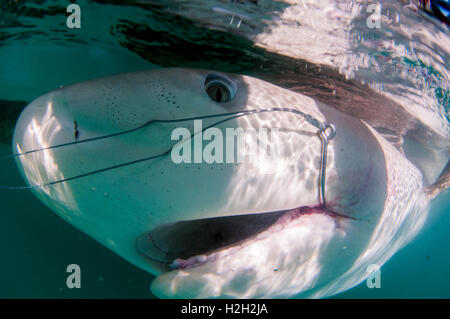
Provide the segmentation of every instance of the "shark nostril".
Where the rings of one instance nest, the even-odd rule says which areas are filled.
[[[74,137],[76,141],[78,140],[79,136],[78,124],[76,120],[73,121],[74,127]]]

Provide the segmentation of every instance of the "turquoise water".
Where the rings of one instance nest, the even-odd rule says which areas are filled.
[[[0,266],[0,298],[153,298],[149,289],[153,276],[135,267],[64,221],[46,207],[29,192],[0,192],[0,199],[3,204],[0,216],[0,240],[2,248],[2,262]],[[450,298],[450,251],[448,244],[450,237],[448,230],[450,226],[450,208],[448,190],[433,203],[430,216],[423,230],[413,242],[399,252],[381,268],[381,289],[368,289],[365,282],[333,298]],[[79,264],[82,270],[82,289],[67,289],[66,284],[66,266],[73,263]],[[20,178],[15,171],[14,164],[2,168],[2,173],[12,182],[20,182]],[[0,155],[9,154],[9,147],[2,145],[0,149]]]
[[[334,74],[338,96],[325,90],[321,84],[331,81],[330,77],[323,79],[319,71],[304,61],[255,47],[249,37],[242,36],[240,32],[253,35],[262,32],[268,26],[264,19],[280,15],[287,5],[280,2],[263,12],[254,12],[250,4],[244,8],[246,14],[253,14],[251,22],[243,22],[242,29],[236,30],[206,26],[204,20],[180,15],[175,1],[160,2],[140,1],[128,1],[126,5],[117,5],[118,1],[77,1],[82,9],[82,29],[69,31],[65,25],[67,1],[19,1],[0,1],[0,98],[2,107],[12,101],[28,102],[41,95],[60,86],[118,73],[167,66],[201,67],[257,75],[268,79],[292,72],[292,65],[308,69],[300,76],[309,94],[327,103],[339,105],[341,96],[357,99],[356,83],[339,86],[340,77]],[[153,276],[133,266],[59,218],[27,191],[16,192],[1,190],[0,197],[2,205],[0,216],[0,245],[2,253],[0,268],[0,298],[91,298],[130,297],[153,298],[149,289]],[[406,247],[400,251],[381,268],[381,289],[369,289],[364,282],[335,298],[450,298],[450,234],[450,202],[448,191],[439,196],[431,205],[429,218],[422,232]],[[448,82],[444,70],[406,58],[403,64],[413,68],[413,77],[428,79],[420,82],[435,102],[436,112],[441,117],[448,117],[449,107]],[[73,263],[79,264],[82,270],[82,289],[68,289],[66,285],[66,266]],[[22,181],[12,161],[4,161],[1,170],[1,184],[20,185]],[[12,148],[4,141],[0,145],[0,157],[9,154]],[[443,50],[440,57],[447,61],[448,54]],[[382,56],[392,56],[392,53],[383,53]],[[13,128],[5,127],[5,132]],[[256,14],[261,20],[254,19]],[[342,94],[350,92],[352,96]]]

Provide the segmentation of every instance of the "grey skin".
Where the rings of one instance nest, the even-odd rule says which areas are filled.
[[[190,298],[203,297],[325,297],[350,288],[367,277],[366,268],[372,264],[382,265],[401,247],[418,233],[426,217],[428,198],[423,189],[423,177],[419,170],[378,133],[364,122],[307,97],[251,77],[204,70],[170,68],[120,75],[81,83],[52,92],[33,101],[23,112],[16,126],[13,143],[15,153],[77,141],[75,144],[16,157],[18,166],[29,185],[40,185],[61,180],[68,181],[32,189],[35,195],[67,221],[139,267],[157,276],[151,289],[157,296]],[[263,172],[263,163],[203,163],[175,164],[170,155],[139,162],[134,161],[165,152],[174,145],[170,135],[180,123],[155,123],[128,134],[82,143],[83,140],[131,129],[153,120],[184,118],[243,110],[265,109],[288,106],[336,126],[337,135],[330,143],[328,152],[326,190],[327,207],[318,207],[318,184],[321,143],[316,129],[301,117],[288,113],[254,114],[217,125],[219,129],[275,127],[280,129],[281,158],[270,164],[282,168],[269,174]],[[215,102],[205,91],[205,82],[211,74],[228,84],[233,99],[226,102]],[[222,245],[215,240],[217,234],[207,230],[218,229],[225,235]],[[193,121],[181,125],[192,131]],[[77,121],[78,139],[74,136],[74,121]],[[189,264],[182,266],[175,261],[180,258]],[[204,120],[205,128],[216,120]],[[280,217],[268,222],[270,214]],[[116,167],[130,161],[135,164]]]

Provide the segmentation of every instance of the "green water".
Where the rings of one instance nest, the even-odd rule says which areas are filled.
[[[65,28],[65,7],[69,1],[32,2],[36,6],[28,6],[22,1],[6,5],[2,2],[0,36],[0,100],[29,102],[36,97],[60,86],[117,73],[173,65],[210,68],[253,74],[260,65],[266,77],[283,67],[288,73],[293,63],[305,64],[254,48],[249,41],[232,34],[208,31],[180,17],[163,16],[161,7],[115,6],[113,1],[79,1],[89,4],[89,10],[84,10],[86,24],[78,31],[68,32]],[[149,289],[153,276],[137,268],[63,221],[40,202],[28,191],[2,191],[0,195],[1,205],[0,216],[0,298],[153,298]],[[381,289],[369,289],[364,283],[334,298],[450,298],[450,202],[448,191],[439,196],[431,205],[429,218],[423,230],[414,241],[398,253],[381,268]],[[13,161],[2,161],[1,182],[10,185],[23,184]],[[81,289],[68,289],[66,267],[70,264],[78,264],[81,268]],[[309,93],[326,102],[340,103],[338,99],[321,91],[323,82],[308,87]],[[445,85],[437,87],[435,80],[430,88],[439,93],[436,98],[448,115],[448,91]],[[0,157],[11,153],[10,145],[0,142]],[[320,78],[314,70],[304,72],[301,79]],[[354,87],[341,86],[356,96],[358,92]],[[29,30],[29,24],[35,25],[34,32]],[[117,19],[121,22],[111,27]],[[341,79],[336,75],[336,84]]]
[[[153,276],[137,268],[59,218],[28,191],[21,192],[0,192],[0,199],[3,204],[0,216],[0,238],[2,253],[0,268],[0,298],[153,298],[149,289]],[[381,268],[381,288],[369,289],[365,282],[333,298],[450,298],[450,252],[448,244],[450,237],[448,230],[450,226],[448,191],[433,203],[430,216],[424,229],[413,242],[399,252]],[[81,289],[68,289],[66,285],[67,274],[66,267],[74,263],[81,266]],[[22,182],[12,162],[1,170],[11,182]],[[9,146],[2,144],[0,148],[0,155],[9,154]]]

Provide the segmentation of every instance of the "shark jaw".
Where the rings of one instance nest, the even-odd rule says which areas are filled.
[[[313,283],[313,273],[321,270],[316,265],[317,258],[326,244],[333,239],[339,242],[346,236],[342,222],[355,219],[342,215],[326,208],[305,206],[294,209],[276,212],[210,218],[177,222],[160,226],[140,236],[136,242],[137,251],[145,257],[161,272],[152,285],[152,292],[161,297],[187,297],[198,298],[223,296],[244,298],[250,296],[255,297],[255,290],[268,291],[277,284],[269,284],[273,278],[282,278],[292,275],[292,271],[303,269],[310,272],[311,277],[303,275],[304,281],[299,290],[303,291]],[[232,283],[237,281],[242,281],[237,290]],[[254,284],[259,281],[264,281],[270,286]],[[257,298],[265,295],[256,293]]]
[[[238,110],[262,110],[277,106],[289,105],[322,121],[333,123],[338,133],[330,145],[326,184],[327,203],[337,212],[359,218],[356,222],[314,205],[318,202],[317,186],[319,167],[315,164],[321,149],[320,140],[310,124],[281,114],[269,118],[272,126],[283,128],[283,162],[296,157],[295,165],[282,166],[273,174],[268,174],[257,165],[183,165],[175,164],[169,156],[152,161],[132,164],[136,160],[167,150],[173,125],[156,125],[130,134],[66,148],[50,149],[28,156],[16,156],[17,165],[29,185],[35,185],[72,178],[68,181],[35,190],[35,194],[53,210],[70,223],[135,265],[157,276],[151,287],[155,296],[191,298],[222,297],[246,298],[251,297],[324,297],[357,284],[366,274],[363,267],[356,268],[352,266],[362,253],[366,264],[381,256],[383,247],[397,248],[387,241],[366,253],[365,249],[385,213],[395,219],[396,206],[387,206],[388,190],[396,186],[397,180],[388,188],[388,160],[375,132],[363,122],[304,96],[247,76],[225,75],[227,79],[233,79],[239,87],[233,100],[218,106],[206,92],[204,86],[207,76],[218,72],[208,70],[161,69],[100,79],[63,88],[35,100],[23,112],[16,126],[13,142],[14,153],[74,142],[74,119],[81,139],[95,138],[136,127],[146,121],[223,113]],[[230,126],[243,129],[265,127],[268,118],[256,116],[236,119]],[[115,109],[103,98],[111,92],[117,92],[119,116],[109,116]],[[160,103],[157,98],[164,89],[171,92],[175,98]],[[97,174],[95,170],[109,168],[116,164],[125,166]],[[386,234],[395,234],[388,227],[396,223],[386,223]],[[392,160],[402,163],[400,155],[396,153]],[[130,112],[136,113],[136,118],[128,120]]]

